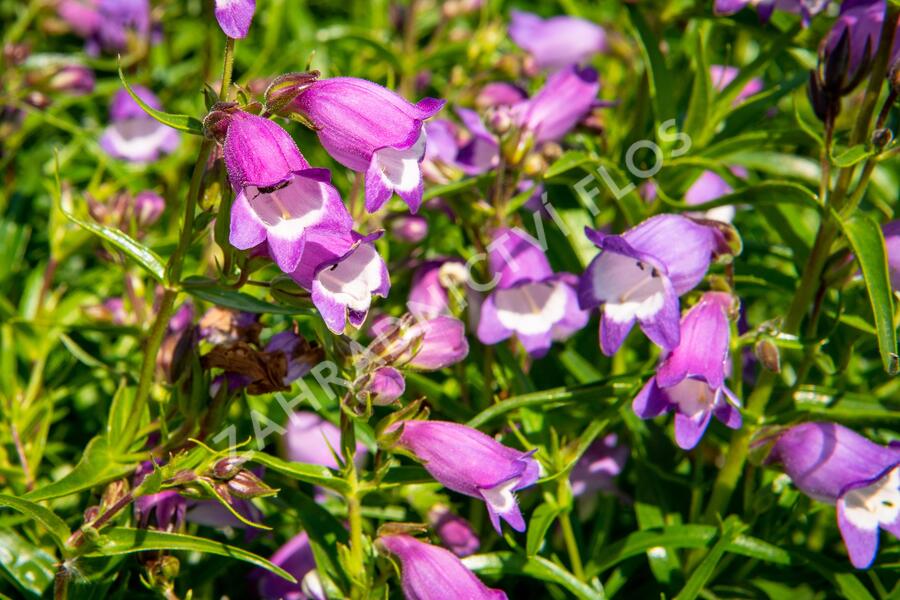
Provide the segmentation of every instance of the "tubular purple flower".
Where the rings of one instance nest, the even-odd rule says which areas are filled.
[[[448,489],[485,501],[493,527],[500,533],[500,517],[517,531],[524,531],[526,525],[513,493],[533,485],[539,477],[539,464],[532,456],[533,452],[524,452],[502,445],[493,438],[471,427],[451,422],[413,420],[398,424],[402,429],[397,444],[420,460],[428,472]]]
[[[99,141],[102,148],[112,157],[132,162],[141,163],[151,162],[163,155],[173,152],[179,144],[179,135],[177,131],[157,121],[145,113],[141,107],[133,100],[126,90],[122,89],[115,94],[110,106],[110,123],[104,131]],[[142,86],[136,85],[131,88],[149,106],[158,110],[162,109],[160,101],[150,90]]]
[[[256,0],[215,0],[215,9],[214,11],[217,22],[224,33],[231,38],[241,39],[247,36],[256,7]]]
[[[548,68],[557,69],[580,63],[590,58],[595,54],[606,50],[606,34],[602,28],[588,20],[566,16],[557,16],[545,20],[534,14],[513,10],[508,32],[511,39],[520,47],[530,54],[539,68]]]
[[[171,532],[180,530],[184,524],[187,507],[187,500],[174,490],[166,490],[153,494],[139,496],[134,503],[135,518],[140,528],[148,528],[153,517],[155,528],[161,531]],[[134,485],[138,486],[154,469],[153,462],[145,461],[140,464],[134,475]]]
[[[499,149],[499,144],[494,135],[486,129],[479,115],[474,111],[463,108],[457,108],[456,111],[471,135],[471,139],[460,148],[454,163],[465,173],[469,175],[476,175],[484,173],[496,167],[499,163],[500,154]]]
[[[504,82],[492,82],[487,84],[482,88],[477,97],[475,102],[477,107],[482,110],[495,107],[504,106],[512,106],[526,99],[527,95],[522,89],[512,84]]]
[[[551,75],[544,86],[535,96],[516,105],[513,109],[513,114],[519,126],[524,130],[533,134],[536,142],[555,141],[560,139],[585,117],[594,105],[600,88],[598,73],[590,67],[580,68],[573,65]]]
[[[282,351],[286,355],[288,363],[287,372],[282,383],[288,385],[308,374],[322,356],[310,348],[305,339],[291,331],[283,331],[271,337],[265,348],[266,352]]]
[[[878,52],[881,31],[886,9],[885,0],[847,0],[841,4],[840,15],[822,42],[821,51],[826,57],[837,49],[842,37],[847,37],[846,59],[841,61],[846,71],[845,81],[861,81],[859,75],[868,70],[871,61]]]
[[[395,192],[406,202],[412,212],[417,212],[422,200],[423,188],[420,164],[425,155],[426,139],[423,122],[438,113],[444,105],[444,100],[426,98],[414,105],[394,92],[367,80],[345,77],[314,81],[293,102],[293,109],[304,115],[315,126],[321,143],[333,158],[349,169],[366,174],[366,208],[370,213],[379,210]]]
[[[229,242],[239,250],[249,250],[266,241],[271,256],[281,270],[289,274],[298,268],[308,234],[314,230],[337,236],[349,233],[353,223],[336,189],[331,185],[328,169],[311,168],[288,133],[272,121],[239,110],[230,117],[224,145],[224,157],[230,180],[237,195],[232,206]]]
[[[151,29],[149,0],[61,0],[57,6],[57,13],[72,29],[76,34],[86,39],[86,50],[89,55],[96,55],[101,50],[113,52],[121,52],[127,48],[128,36],[132,34],[147,39]]]
[[[146,190],[137,194],[134,199],[134,204],[135,218],[139,227],[149,227],[158,221],[165,207],[165,200],[158,194],[152,191]]]
[[[451,511],[447,506],[438,505],[429,510],[428,520],[443,545],[460,558],[476,553],[480,547],[480,540],[469,522]]]
[[[447,316],[438,316],[428,320],[418,322],[411,327],[406,336],[412,339],[419,339],[418,346],[414,354],[403,363],[404,367],[417,370],[430,371],[441,369],[461,361],[468,355],[469,347],[465,334],[465,324],[458,319]]]
[[[408,535],[389,535],[378,538],[378,544],[401,562],[401,584],[406,600],[443,600],[450,598],[473,600],[507,600],[507,595],[502,591],[486,587],[454,554],[447,550],[418,540]]]
[[[316,565],[312,549],[306,532],[301,532],[292,538],[277,550],[269,560],[292,575],[298,583],[290,583],[277,575],[261,569],[254,571],[254,577],[258,578],[258,589],[260,597],[264,600],[306,600],[307,596],[303,593],[301,582],[307,574],[315,569]]]
[[[811,17],[822,11],[828,4],[830,0],[715,0],[714,10],[717,15],[733,15],[749,5],[757,8],[761,22],[768,22],[776,8],[783,11],[801,14],[803,18],[804,24],[808,24]]]
[[[537,358],[545,355],[554,341],[563,341],[585,326],[589,318],[588,312],[579,307],[576,291],[577,277],[567,273],[554,274],[544,253],[532,240],[511,229],[497,229],[489,248],[489,264],[497,285],[482,304],[477,330],[478,339],[485,344],[495,344],[515,335],[529,354]]]
[[[312,293],[312,300],[329,329],[336,334],[342,333],[348,321],[354,327],[359,328],[366,319],[373,295],[387,298],[390,287],[390,280],[385,263],[372,243],[382,235],[382,230],[364,237],[354,232],[337,235],[327,231],[317,231],[312,234],[297,269],[289,275],[300,285]]]
[[[618,435],[613,433],[593,443],[575,465],[569,476],[573,495],[577,497],[597,492],[614,493],[618,491],[614,480],[623,470],[630,453],[629,447],[619,443]]]
[[[648,381],[633,401],[633,409],[640,418],[649,419],[665,412],[675,412],[675,440],[679,447],[688,450],[696,446],[707,428],[711,417],[715,417],[729,428],[738,429],[742,423],[737,397],[724,384],[729,356],[730,325],[728,317],[733,301],[731,295],[720,292],[708,292],[685,315],[681,323],[681,341],[668,355],[657,369],[657,374]]]
[[[777,436],[767,462],[780,462],[797,487],[811,498],[836,505],[838,525],[852,563],[857,568],[868,568],[874,560],[878,547],[879,529],[883,529],[900,538],[900,446],[895,442],[886,447],[877,444],[841,425],[825,422],[811,422],[791,427]]]
[[[449,289],[453,284],[467,281],[467,273],[464,265],[459,261],[443,258],[428,261],[422,264],[415,272],[412,279],[407,306],[410,312],[418,318],[425,319],[440,315],[451,315]]]
[[[703,279],[714,255],[722,250],[723,240],[720,233],[683,216],[666,214],[652,217],[620,235],[612,235],[589,229],[585,233],[602,251],[589,265],[579,281],[578,298],[582,310],[604,305],[600,328],[601,348],[605,355],[615,354],[636,321],[651,340],[665,349],[676,348],[680,339],[679,316],[679,297],[692,289]]]
[[[300,411],[293,413],[286,426],[286,432],[283,437],[285,456],[290,461],[320,465],[334,469],[340,469],[339,465],[335,458],[333,453],[340,453],[340,429],[314,412]],[[358,441],[354,461],[359,467],[364,463],[367,451],[364,445]]]
[[[412,244],[416,244],[424,240],[428,233],[428,221],[423,217],[416,215],[412,215],[404,214],[390,220],[389,225],[390,231],[393,237],[399,241]]]
[[[79,96],[93,92],[95,85],[95,76],[92,70],[84,65],[76,64],[69,64],[61,67],[48,79],[47,85],[50,90],[62,92],[66,92],[73,96]]]

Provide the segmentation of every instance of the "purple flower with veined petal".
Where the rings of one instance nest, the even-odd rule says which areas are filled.
[[[151,517],[155,519],[154,525],[157,530],[170,532],[180,530],[184,524],[187,507],[187,500],[176,491],[170,489],[147,495],[140,496],[135,499],[134,506],[135,518],[140,528],[149,528],[151,521]],[[141,463],[135,472],[134,479],[135,487],[139,486],[150,473],[154,472],[154,464],[148,460]]]
[[[727,314],[731,309],[733,301],[731,295],[721,292],[706,292],[698,304],[691,308],[682,319],[680,343],[669,353],[657,369],[657,374],[648,381],[633,401],[633,409],[640,418],[649,419],[666,412],[675,412],[675,440],[679,447],[688,450],[696,446],[708,426],[710,418],[714,416],[729,428],[738,429],[742,423],[739,400],[724,383],[728,367],[730,332],[730,325]]]
[[[884,224],[882,230],[885,240],[887,255],[888,268],[892,287],[895,292],[900,290],[900,220],[895,220]]]
[[[464,265],[460,261],[444,258],[429,260],[422,264],[415,272],[412,279],[407,306],[410,312],[418,318],[429,318],[440,315],[451,315],[449,289],[454,288],[458,284],[464,284],[468,278],[468,274]]]
[[[304,463],[320,465],[334,469],[340,468],[334,456],[334,452],[340,455],[341,448],[340,443],[341,435],[338,427],[313,412],[299,411],[292,414],[286,426],[286,432],[283,437],[285,456],[288,460]],[[364,463],[367,452],[366,447],[358,441],[354,461],[359,467]]]
[[[428,519],[435,532],[440,539],[442,544],[459,557],[465,557],[477,552],[480,547],[480,540],[469,522],[451,511],[447,506],[437,505],[428,512]]]
[[[459,319],[446,315],[439,315],[428,318],[419,315],[415,323],[408,327],[402,322],[398,323],[396,319],[382,315],[372,325],[370,333],[391,349],[391,356],[387,360],[398,367],[415,370],[430,371],[441,369],[461,361],[468,355],[469,347],[465,334],[465,325]]]
[[[485,344],[495,344],[514,335],[532,357],[543,357],[554,341],[563,341],[585,326],[590,314],[579,307],[576,291],[577,277],[567,273],[554,273],[544,253],[538,245],[515,230],[500,229],[494,232],[493,240],[489,247],[489,264],[497,285],[482,304],[477,331],[478,339]]]
[[[315,558],[306,532],[301,532],[292,538],[275,552],[270,559],[272,563],[293,575],[298,583],[290,583],[279,576],[269,571],[261,569],[254,571],[254,577],[258,577],[258,589],[260,597],[264,600],[306,600],[307,596],[303,593],[301,583],[305,576],[316,568]]]
[[[460,148],[455,161],[455,165],[468,175],[476,175],[484,173],[496,167],[499,163],[500,154],[498,141],[486,128],[477,112],[463,108],[457,108],[456,111],[471,135],[470,140]]]
[[[613,493],[618,492],[614,480],[623,470],[630,453],[629,447],[619,443],[617,434],[611,433],[591,445],[578,461],[572,470],[569,476],[573,496],[577,497],[596,492]]]
[[[256,7],[256,0],[215,0],[215,17],[220,27],[226,35],[232,38],[241,39],[247,36]]]
[[[812,422],[791,427],[778,435],[766,462],[780,462],[796,486],[807,495],[819,501],[836,504],[838,526],[853,565],[858,568],[868,568],[874,560],[878,547],[879,529],[883,529],[900,538],[900,446],[894,443],[884,447],[839,424],[824,422]]]
[[[312,300],[329,329],[336,334],[342,333],[348,321],[354,327],[359,328],[366,319],[373,296],[387,297],[390,287],[390,282],[386,265],[372,243],[382,235],[383,230],[364,237],[355,232],[337,235],[326,231],[312,233],[297,269],[290,274],[297,283],[312,293]]]
[[[115,94],[110,106],[110,123],[104,131],[99,141],[102,148],[112,157],[132,162],[143,163],[153,161],[165,154],[173,152],[179,144],[179,133],[149,116],[133,99],[126,90],[122,89]],[[153,109],[161,110],[162,106],[158,98],[149,89],[136,84],[131,90]]]
[[[783,11],[802,14],[804,24],[808,24],[811,17],[820,12],[827,6],[830,0],[715,0],[714,10],[717,15],[730,15],[738,12],[748,6],[757,7],[761,22],[768,22],[776,8]]]
[[[533,134],[536,142],[559,140],[575,126],[594,106],[600,87],[599,77],[596,71],[589,67],[582,68],[572,65],[555,73],[549,77],[543,88],[533,97],[520,103],[513,107],[513,115],[522,129]]]
[[[720,92],[727,88],[737,77],[740,71],[737,67],[718,65],[710,65],[710,77],[713,87]],[[763,81],[759,78],[754,78],[745,84],[733,101],[734,106],[763,90]]]
[[[302,91],[292,104],[293,108],[312,122],[315,127],[321,143],[333,158],[349,169],[366,174],[366,208],[370,213],[379,210],[395,192],[406,202],[412,212],[417,212],[422,200],[423,188],[420,164],[424,157],[426,144],[423,122],[438,113],[444,105],[444,100],[426,98],[414,105],[396,93],[370,81],[347,77],[316,80]]]
[[[679,318],[679,297],[694,288],[704,277],[713,257],[721,248],[723,241],[719,232],[680,215],[664,214],[648,219],[621,235],[613,235],[586,228],[586,236],[603,251],[590,264],[580,279],[578,291],[579,304],[584,310],[603,305],[600,332],[602,352],[610,356],[616,352],[636,321],[651,340],[665,349],[671,349],[678,345],[680,337]]]
[[[522,89],[510,83],[504,82],[491,82],[483,86],[479,92],[475,102],[476,106],[481,109],[484,109],[503,106],[512,106],[526,99],[527,95]]]
[[[539,68],[548,68],[557,69],[584,62],[595,54],[606,50],[606,33],[601,27],[587,20],[566,16],[557,16],[545,20],[534,14],[513,10],[509,27],[509,36],[519,46],[529,53]]]
[[[452,422],[414,420],[401,422],[396,426],[402,428],[397,444],[417,457],[432,476],[449,489],[485,501],[493,527],[500,533],[500,517],[517,531],[524,531],[526,525],[514,495],[516,491],[529,487],[538,480],[540,468],[538,462],[532,456],[533,452],[523,452],[501,444],[491,437],[473,428]]]
[[[224,144],[224,157],[230,180],[237,194],[232,206],[229,242],[239,250],[249,250],[266,241],[271,256],[281,270],[289,274],[299,267],[307,236],[314,230],[337,236],[349,233],[353,223],[336,189],[330,184],[330,175],[327,169],[311,168],[288,133],[274,122],[239,110],[230,117]]]
[[[378,538],[377,543],[391,554],[397,557],[401,564],[401,576],[403,593],[407,600],[445,600],[449,598],[471,600],[506,600],[507,596],[503,591],[487,587],[452,553],[446,549],[423,542],[407,535],[388,535]]]

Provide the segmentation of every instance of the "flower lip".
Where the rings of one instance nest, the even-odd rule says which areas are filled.
[[[839,497],[844,495],[853,490],[866,487],[875,483],[886,476],[900,465],[900,457],[896,462],[888,466],[876,475],[872,477],[855,482],[852,482],[847,484],[841,488]]]

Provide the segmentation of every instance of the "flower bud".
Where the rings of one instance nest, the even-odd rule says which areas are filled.
[[[247,470],[241,470],[231,479],[227,482],[227,487],[231,494],[242,499],[250,499],[258,497],[264,497],[276,495],[277,490],[270,487],[252,472]]]
[[[73,64],[71,65],[64,65],[51,75],[47,82],[47,86],[49,90],[59,92],[67,92],[74,96],[92,93],[95,85],[95,77],[93,71],[87,67],[82,65]]]
[[[754,347],[754,354],[764,368],[774,373],[780,373],[781,369],[781,363],[780,352],[776,344],[768,339],[760,339]]]
[[[291,102],[318,79],[320,73],[316,71],[284,74],[274,79],[265,91],[265,106],[267,111],[274,114],[282,114]]]
[[[236,476],[247,459],[243,457],[232,456],[219,460],[213,467],[212,472],[212,476],[221,480],[227,480]]]
[[[390,220],[389,225],[392,235],[400,241],[412,244],[416,244],[420,242],[427,236],[428,230],[428,221],[423,217],[415,215],[401,215]]]
[[[873,145],[877,150],[881,150],[887,147],[893,141],[893,134],[891,130],[887,128],[880,128],[873,132],[871,140]]]

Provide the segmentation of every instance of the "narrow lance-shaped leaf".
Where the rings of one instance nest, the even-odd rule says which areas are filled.
[[[120,64],[118,71],[121,82],[134,101],[150,116],[159,122],[180,131],[196,135],[203,135],[203,130],[202,123],[196,118],[185,115],[168,113],[154,109],[148,105],[131,89],[126,80]]]
[[[897,353],[897,340],[893,322],[893,298],[888,271],[887,254],[884,237],[878,224],[866,215],[858,214],[839,221],[860,265],[868,293],[878,334],[878,343],[885,371],[893,376],[900,370],[900,358]]]

